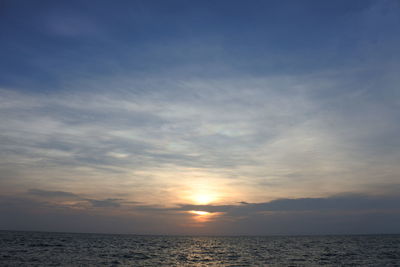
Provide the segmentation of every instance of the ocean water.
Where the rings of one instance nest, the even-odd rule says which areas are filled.
[[[400,266],[400,235],[333,236],[295,236],[223,237],[155,236],[122,235],[25,232],[0,231],[0,266],[169,266],[322,266]]]

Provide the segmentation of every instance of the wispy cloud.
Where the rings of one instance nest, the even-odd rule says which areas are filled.
[[[119,207],[120,205],[120,203],[119,202],[123,199],[108,199],[100,200],[90,199],[86,199],[95,207]]]
[[[366,191],[375,183],[395,183],[398,168],[395,162],[400,156],[396,151],[387,152],[396,145],[398,128],[395,99],[383,99],[377,103],[375,95],[361,89],[345,91],[341,89],[336,97],[329,97],[329,91],[355,84],[362,88],[364,81],[353,78],[322,74],[311,77],[297,76],[262,78],[246,78],[175,81],[161,85],[155,80],[156,90],[149,90],[147,94],[135,93],[135,88],[140,89],[141,82],[133,85],[133,91],[119,90],[107,93],[108,83],[98,82],[99,93],[95,95],[85,92],[55,93],[43,98],[37,94],[18,93],[7,90],[2,90],[2,132],[3,148],[2,161],[4,170],[19,163],[21,172],[27,172],[32,168],[39,172],[46,172],[38,166],[58,166],[52,174],[40,173],[41,179],[51,176],[70,181],[75,179],[66,173],[96,177],[97,182],[106,183],[108,175],[150,186],[154,183],[167,181],[160,176],[179,170],[195,168],[212,176],[224,177],[230,183],[252,186],[257,184],[261,190],[254,195],[262,196],[262,190],[268,190],[271,198],[284,196],[278,191],[283,190],[299,197],[337,193],[344,189]],[[316,189],[309,192],[310,184]],[[262,199],[258,198],[245,201],[258,201]],[[7,180],[8,186],[12,185],[12,181]]]
[[[42,201],[48,201],[54,205],[78,207],[82,206],[82,208],[85,208],[87,203],[92,207],[109,208],[107,207],[115,208],[120,207],[122,203],[130,205],[137,204],[137,202],[127,201],[123,199],[119,198],[97,199],[88,198],[84,196],[69,192],[61,191],[54,191],[38,189],[31,189],[26,192],[26,196],[34,197],[38,197]],[[65,200],[74,200],[77,202],[65,202]]]
[[[59,191],[51,191],[36,189],[29,189],[27,193],[31,195],[39,196],[41,197],[58,198],[58,197],[65,198],[71,198],[76,199],[74,198],[79,198],[79,196],[75,194],[69,192]]]

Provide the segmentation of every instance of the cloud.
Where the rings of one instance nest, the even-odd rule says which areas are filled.
[[[89,199],[85,199],[88,201],[92,204],[93,207],[120,207],[120,201],[122,201],[122,199],[107,199],[101,200]]]
[[[379,210],[384,211],[399,210],[398,203],[400,199],[397,195],[380,195],[344,194],[322,198],[277,199],[267,202],[256,203],[238,202],[238,204],[222,205],[207,205],[179,204],[174,207],[155,205],[143,205],[143,203],[133,201],[129,201],[119,198],[98,199],[86,198],[73,193],[61,191],[51,191],[36,189],[31,189],[27,191],[27,195],[51,200],[55,198],[67,198],[84,201],[90,203],[92,207],[106,207],[120,208],[122,204],[131,209],[136,211],[160,213],[167,212],[193,211],[194,210],[206,211],[212,213],[223,213],[229,216],[250,216],[257,213],[264,212],[301,212],[305,211],[310,212],[333,211],[338,211],[342,212],[347,211],[374,211]]]
[[[98,26],[92,21],[86,17],[78,14],[64,15],[66,14],[61,12],[57,14],[51,14],[47,16],[46,20],[43,24],[46,31],[52,34],[59,35],[65,37],[87,37],[88,35],[92,35],[92,37],[99,34],[101,32]]]
[[[47,199],[51,201],[52,205],[56,205],[65,206],[64,202],[57,202],[56,198],[57,199],[67,199],[79,201],[71,204],[76,207],[81,207],[79,206],[85,207],[86,203],[90,203],[91,207],[106,208],[115,208],[120,207],[122,203],[130,205],[136,204],[138,202],[130,201],[126,201],[120,198],[96,199],[88,198],[74,193],[62,191],[53,191],[38,189],[31,189],[26,192],[26,195],[35,197],[39,197],[42,201]]]
[[[363,211],[386,210],[398,210],[399,208],[397,203],[400,199],[398,196],[372,196],[355,194],[349,194],[349,195],[326,197],[328,198],[310,198],[288,199],[279,199],[268,202],[260,203],[249,203],[237,205],[181,205],[173,210],[187,211],[194,210],[200,210],[210,212],[223,212],[235,216],[267,211],[274,212],[285,212],[308,211]]]
[[[391,233],[400,231],[397,221],[400,219],[399,196],[373,196],[352,194],[322,198],[280,199],[268,202],[228,205],[196,205],[182,204],[175,207],[167,207],[160,205],[141,205],[137,203],[126,204],[122,199],[111,198],[102,200],[84,199],[92,205],[87,206],[84,202],[80,202],[76,205],[66,205],[62,203],[50,202],[24,196],[0,196],[0,212],[7,219],[0,221],[0,228],[5,229],[29,229],[33,230],[44,229],[58,231],[87,231],[93,226],[92,231],[120,233],[175,233],[233,234],[319,234],[334,233],[338,234],[355,233]],[[194,210],[205,211],[217,214],[212,219],[200,225],[196,224],[196,216],[189,212]],[[53,193],[44,193],[49,200],[53,200]],[[64,222],[75,222],[70,224]]]
[[[164,179],[164,175],[174,176],[174,170],[196,169],[205,176],[213,177],[230,185],[241,184],[253,188],[249,202],[260,201],[267,190],[269,199],[283,197],[288,191],[296,197],[321,196],[347,191],[372,192],[375,185],[383,182],[393,184],[397,178],[399,153],[391,148],[396,147],[398,127],[395,98],[379,98],[376,92],[365,89],[370,80],[363,80],[364,71],[352,69],[327,73],[263,77],[225,77],[208,79],[172,77],[168,79],[159,77],[135,79],[121,75],[72,82],[73,91],[52,93],[43,98],[41,94],[4,90],[0,92],[2,103],[2,122],[1,128],[2,151],[0,158],[4,163],[0,178],[11,189],[16,180],[4,176],[18,166],[19,180],[45,180],[58,181],[61,187],[92,176],[100,187],[107,184],[109,175],[116,178],[122,194],[129,188],[137,196],[161,184],[174,190],[177,186],[175,179]],[[388,82],[379,91],[393,91]],[[30,184],[26,187],[36,187],[41,185]]]
[[[80,197],[79,196],[75,194],[69,192],[59,191],[51,191],[36,189],[31,189],[29,190],[28,190],[27,194],[43,197],[48,198],[59,198],[57,197],[64,198],[71,198],[75,199]]]

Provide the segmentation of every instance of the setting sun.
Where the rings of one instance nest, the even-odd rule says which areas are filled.
[[[196,194],[198,195],[194,195],[193,199],[196,204],[203,205],[208,204],[216,200],[216,197],[210,194]]]

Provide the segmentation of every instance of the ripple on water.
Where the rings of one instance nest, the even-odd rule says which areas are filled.
[[[265,265],[308,266],[327,265],[400,266],[400,235],[353,236],[319,236],[287,237],[190,237],[156,236],[114,235],[22,232],[0,231],[0,266],[131,266],[261,266]]]

